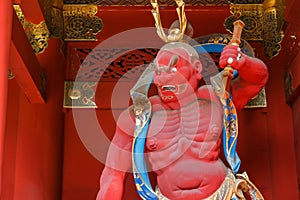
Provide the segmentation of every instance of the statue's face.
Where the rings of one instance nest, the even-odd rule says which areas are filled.
[[[181,48],[176,49],[162,50],[158,53],[156,60],[157,61],[155,69],[154,80],[154,84],[157,86],[159,94],[162,100],[167,103],[177,101],[186,96],[189,95],[197,90],[199,80],[202,78],[200,74],[202,67],[200,61],[198,60],[192,62],[189,54],[185,50]]]

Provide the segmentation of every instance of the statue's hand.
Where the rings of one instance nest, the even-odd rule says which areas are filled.
[[[240,67],[244,65],[245,61],[245,56],[241,51],[239,47],[234,45],[228,45],[223,49],[219,62],[219,67],[224,68],[229,65],[234,69],[238,70]]]

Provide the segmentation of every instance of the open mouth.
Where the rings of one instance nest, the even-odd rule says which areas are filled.
[[[173,85],[163,85],[165,86],[161,86],[161,90],[163,91],[167,91],[176,92],[177,91],[177,87]]]

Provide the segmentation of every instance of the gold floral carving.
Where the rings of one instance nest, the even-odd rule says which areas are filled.
[[[19,5],[14,5],[14,8],[17,15],[20,21],[23,26],[24,30],[33,49],[35,54],[39,54],[45,51],[45,50],[48,46],[48,41],[50,38],[50,33],[46,24],[45,21],[42,21],[38,24],[34,24],[30,22],[26,21],[26,20]]]
[[[64,17],[64,40],[67,41],[95,41],[97,40],[96,35],[101,31],[103,27],[103,23],[101,19],[98,17],[94,15],[96,15],[98,11],[98,7],[95,5],[66,5],[65,4],[63,13]]]
[[[45,50],[48,46],[48,41],[50,38],[50,32],[49,32],[46,24],[45,21],[43,21],[38,24],[34,24],[30,22],[27,22],[25,26],[25,31],[31,45],[35,53],[35,54],[39,54],[45,51]]]
[[[233,28],[233,22],[237,20],[238,19],[242,20],[245,24],[242,35],[242,38],[246,40],[252,40],[256,41],[258,40],[262,40],[263,15],[263,11],[262,4],[234,4],[230,6],[230,12],[233,14],[225,20],[225,25],[226,29],[232,32]]]
[[[19,5],[15,5],[13,6],[15,11],[15,12],[17,15],[22,25],[25,23],[25,18],[21,8]]]

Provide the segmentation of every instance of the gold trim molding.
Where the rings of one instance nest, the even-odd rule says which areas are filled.
[[[36,24],[26,21],[25,17],[19,5],[14,5],[14,9],[22,25],[30,43],[32,47],[35,54],[38,54],[43,53],[48,46],[48,41],[50,38],[50,33],[46,24],[45,21],[42,21],[38,24]]]
[[[281,45],[280,44],[284,36],[283,30],[285,22],[284,17],[285,0],[266,0],[261,4],[234,4],[230,5],[230,11],[232,15],[225,20],[224,24],[226,28],[231,33],[233,29],[232,22],[239,19],[245,23],[245,27],[242,36],[243,39],[250,41],[261,41],[264,51],[265,56],[269,58],[273,58],[278,54],[281,49]]]
[[[125,0],[127,1],[121,0],[64,0],[65,5],[66,4],[90,4],[102,6],[116,6],[114,5],[123,6],[145,6],[150,5],[150,0]],[[227,5],[231,2],[227,0],[185,0],[186,5],[192,6],[211,5]],[[176,4],[174,0],[158,0],[159,5],[166,6],[176,6]]]
[[[101,19],[99,17],[95,16],[97,14],[98,10],[98,6],[96,5],[64,5],[63,11],[64,21],[64,40],[67,41],[97,41],[96,35],[101,31],[103,27],[103,23]]]
[[[116,6],[114,5],[123,6],[145,6],[150,5],[150,0],[137,0],[139,1],[133,0],[125,0],[127,1],[121,0],[64,0],[65,5],[66,4],[89,4],[103,6]],[[230,3],[241,4],[259,4],[263,3],[264,0],[185,0],[185,4],[188,6],[204,6],[208,5],[219,6],[229,5]],[[176,3],[172,0],[158,0],[159,5],[164,6],[176,6]]]

